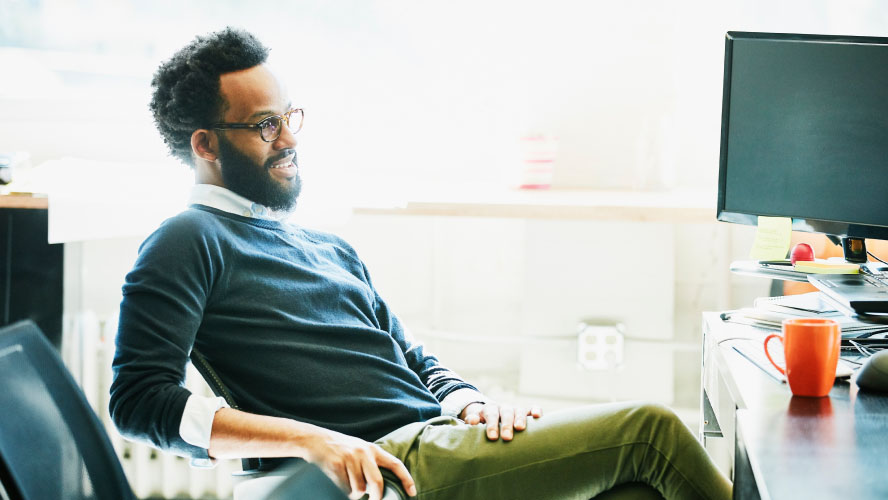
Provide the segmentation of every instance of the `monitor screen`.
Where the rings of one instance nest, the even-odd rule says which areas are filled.
[[[755,225],[758,216],[792,217],[793,229],[851,237],[888,239],[888,67],[888,38],[729,32],[726,39],[718,208],[718,220]]]

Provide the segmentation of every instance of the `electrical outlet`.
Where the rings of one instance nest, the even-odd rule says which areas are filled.
[[[594,324],[586,322],[581,322],[578,329],[577,346],[577,361],[584,369],[592,371],[605,371],[619,366],[623,363],[624,329],[622,323]]]

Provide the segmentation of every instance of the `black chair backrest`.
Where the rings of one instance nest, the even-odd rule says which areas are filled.
[[[206,359],[196,348],[192,348],[190,356],[191,362],[216,396],[222,397],[231,408],[236,409],[240,409],[232,394],[224,384],[221,379]],[[251,472],[258,471],[263,469],[261,459],[257,458],[242,458],[242,470],[245,472]]]
[[[314,464],[302,461],[284,469],[289,475],[286,479],[266,496],[261,500],[290,500],[296,498],[308,498],[307,492],[313,500],[348,500],[348,497]]]
[[[0,451],[3,486],[10,499],[112,500],[135,499],[116,454],[101,423],[55,350],[33,322],[25,321],[0,329],[0,443]]]

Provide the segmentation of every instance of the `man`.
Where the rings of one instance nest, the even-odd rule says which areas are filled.
[[[668,410],[655,405],[616,404],[582,408],[541,417],[540,409],[516,409],[490,402],[411,339],[375,289],[363,264],[349,245],[335,236],[283,223],[278,219],[294,207],[301,188],[294,135],[302,126],[303,111],[293,108],[283,87],[266,65],[267,50],[250,33],[229,29],[196,39],[159,68],[152,83],[155,88],[151,106],[158,128],[173,154],[194,168],[196,180],[190,209],[169,220],[145,241],[124,286],[110,403],[112,418],[122,434],[192,458],[301,457],[316,464],[352,498],[381,498],[384,472],[394,475],[408,495],[429,499],[509,498],[588,498],[625,483],[644,482],[668,498],[729,498],[730,486],[683,424]],[[237,400],[241,410],[227,408],[221,400],[194,396],[181,386],[190,350],[199,349]]]

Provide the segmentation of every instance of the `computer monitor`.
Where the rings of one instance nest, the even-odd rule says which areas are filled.
[[[860,262],[867,261],[863,238],[888,239],[888,38],[766,33],[728,32],[726,38],[717,220],[755,225],[759,216],[789,217],[795,230],[823,233],[843,238],[846,260]]]

